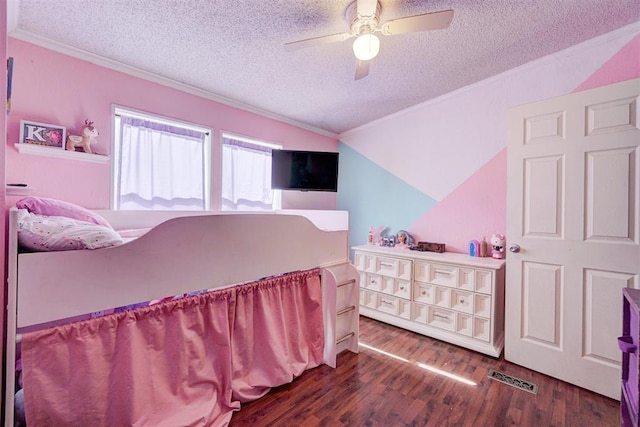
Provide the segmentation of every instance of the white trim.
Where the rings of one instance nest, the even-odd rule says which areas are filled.
[[[544,64],[557,61],[558,57],[568,57],[590,45],[597,45],[602,44],[614,39],[640,32],[640,20],[633,23],[613,31],[567,48],[508,70],[467,86],[452,91],[437,97],[415,105],[343,132],[338,135],[339,140],[353,133],[398,117],[417,109],[421,109],[428,105],[435,104],[447,99],[492,83],[496,81],[530,68],[534,68]]]
[[[264,141],[260,140],[250,137],[240,136],[240,135],[225,131],[222,131],[221,138],[235,139],[236,140],[256,145],[274,149],[283,149],[283,145]],[[221,144],[224,144],[223,140]]]
[[[325,136],[338,139],[336,133],[294,120],[266,110],[225,97],[221,95],[179,82],[175,80],[122,63],[66,44],[51,40],[18,27],[7,35],[10,37],[31,43],[66,55],[84,60],[94,64],[178,90],[232,107],[291,125]]]

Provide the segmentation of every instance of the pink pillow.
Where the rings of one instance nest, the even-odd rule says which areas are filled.
[[[20,209],[25,209],[32,213],[49,216],[61,216],[112,228],[110,224],[101,216],[87,209],[69,202],[54,199],[39,197],[25,197],[16,202],[16,207]]]

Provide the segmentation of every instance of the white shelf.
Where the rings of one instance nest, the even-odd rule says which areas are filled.
[[[99,163],[106,163],[110,158],[108,155],[90,154],[82,152],[72,151],[68,151],[61,148],[41,146],[32,144],[20,143],[16,143],[15,146],[20,153],[36,155],[71,159]]]
[[[32,189],[28,187],[14,186],[12,186],[6,185],[5,190],[5,194],[8,196],[26,196],[32,193]]]

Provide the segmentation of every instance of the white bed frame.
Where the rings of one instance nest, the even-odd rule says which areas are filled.
[[[323,304],[325,324],[325,363],[335,368],[337,354],[343,350],[358,351],[358,274],[349,261],[348,226],[348,213],[344,211],[279,211],[275,213],[239,213],[144,211],[97,211],[117,230],[152,228],[147,234],[123,245],[106,249],[29,253],[18,254],[17,227],[18,210],[12,207],[9,216],[6,375],[5,394],[5,426],[13,426],[14,387],[16,342],[21,331],[29,330],[46,323],[192,291],[229,286],[279,274],[322,267]]]

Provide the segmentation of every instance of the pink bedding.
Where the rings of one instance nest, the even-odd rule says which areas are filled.
[[[120,235],[110,227],[62,216],[50,216],[33,213],[23,209],[18,209],[18,241],[21,248],[31,251],[55,251],[85,249],[97,249],[120,245],[124,242]]]

